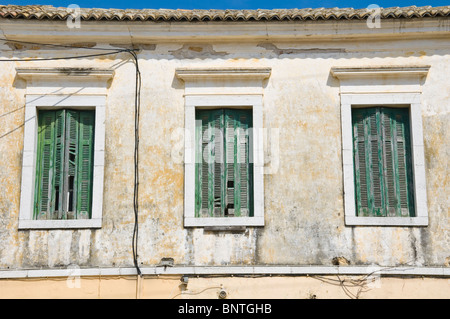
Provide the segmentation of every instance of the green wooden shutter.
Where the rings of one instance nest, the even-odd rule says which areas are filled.
[[[195,137],[196,145],[196,155],[195,153],[196,161],[196,183],[195,187],[196,187],[195,197],[196,217],[205,216],[209,215],[208,210],[208,164],[209,154],[204,154],[208,147],[209,141],[208,131],[209,119],[209,115],[204,112],[198,112],[196,115],[196,139]],[[208,157],[205,160],[204,155]]]
[[[243,110],[232,110],[222,109],[220,110],[202,110],[196,112],[196,191],[195,195],[196,217],[219,217],[252,216],[252,204],[253,200],[252,185],[253,166],[249,163],[250,153],[248,130],[251,126],[251,111]]]
[[[366,109],[354,109],[352,112],[353,130],[354,160],[356,207],[358,216],[369,216],[368,175],[367,155],[368,151],[366,148],[367,143],[366,120]]]
[[[226,181],[225,183],[227,188],[226,195],[227,210],[224,212],[228,216],[252,216],[252,182],[253,168],[249,161],[250,155],[249,134],[249,130],[252,124],[251,110],[225,110],[226,142]]]
[[[91,218],[92,194],[93,172],[94,146],[94,133],[95,115],[93,111],[81,111],[79,114],[79,121],[78,140],[76,146],[78,150],[77,154],[76,165],[75,185],[74,190],[75,193],[74,200],[76,199],[76,219],[86,219]]]
[[[236,209],[235,205],[236,195],[236,167],[235,158],[236,154],[235,149],[235,141],[236,123],[235,119],[237,114],[233,112],[227,112],[225,115],[225,144],[226,162],[225,166],[226,172],[226,179],[225,183],[226,187],[226,202],[225,215],[232,217],[236,215]]]
[[[37,158],[36,181],[35,202],[34,219],[49,219],[54,210],[54,204],[53,200],[54,194],[54,187],[53,189],[55,171],[54,167],[55,140],[55,112],[48,111],[40,111],[38,118],[38,147]]]
[[[56,110],[58,111],[39,111],[38,116],[38,151],[36,163],[36,183],[34,219],[60,219],[91,218],[91,212],[93,169],[94,131],[95,115],[94,111]]]
[[[64,209],[67,219],[76,219],[76,191],[77,163],[77,159],[79,151],[78,149],[79,121],[79,112],[71,110],[66,110],[66,131],[65,154],[64,181]]]
[[[409,135],[409,116],[408,109],[396,109],[373,107],[374,108],[352,109],[354,158],[355,190],[357,216],[413,216],[412,172]]]
[[[396,115],[396,123],[397,127],[396,131],[397,135],[397,145],[399,164],[398,163],[399,171],[400,190],[401,208],[401,216],[406,216],[415,217],[414,191],[413,172],[411,147],[410,120],[409,109],[399,109]]]
[[[60,110],[55,112],[56,116],[55,117],[56,122],[55,127],[55,136],[56,140],[55,143],[56,147],[55,160],[55,173],[54,184],[55,202],[54,213],[52,219],[65,219],[65,211],[63,208],[65,196],[64,195],[64,170],[65,148],[65,124],[66,114],[65,110]]]
[[[380,115],[376,108],[353,109],[354,162],[355,172],[356,198],[357,216],[385,216],[383,190],[383,181],[382,150]]]
[[[224,186],[224,138],[223,134],[224,122],[224,116],[223,112],[213,112],[213,147],[211,155],[213,159],[213,163],[211,163],[213,167],[212,187],[213,197],[213,217],[223,217],[224,213],[225,200],[224,191],[225,187]]]
[[[240,171],[240,216],[253,216],[253,163],[249,162],[252,157],[253,159],[250,134],[252,130],[252,110],[242,110],[239,118],[240,126],[240,134],[238,142],[239,147]]]
[[[196,160],[196,215],[201,217],[214,216],[218,217],[222,215],[224,203],[223,198],[223,158],[224,154],[223,149],[223,110],[203,110],[196,113],[197,120],[196,139],[197,143]]]
[[[390,113],[384,112],[380,115],[382,116],[383,148],[383,161],[385,182],[386,212],[387,216],[391,217],[396,216],[397,199],[396,184],[396,178],[395,173],[396,169],[395,160],[395,142],[393,138],[393,129],[394,129]]]
[[[372,216],[384,216],[385,214],[383,207],[384,203],[384,200],[382,196],[382,187],[383,179],[381,162],[382,156],[382,147],[380,127],[380,115],[377,109],[369,110],[368,115],[368,141],[370,146],[369,153],[369,192],[370,196],[369,205],[369,211]]]
[[[357,216],[382,216],[384,213],[383,207],[382,186],[382,177],[380,161],[381,157],[381,146],[379,126],[379,115],[375,108],[366,108],[362,109],[353,109],[353,116],[354,159],[355,175]]]
[[[385,193],[387,200],[387,206],[386,208],[388,216],[400,216],[405,217],[410,216],[414,216],[412,188],[412,167],[410,149],[409,126],[409,114],[408,109],[381,108],[383,122],[384,159],[386,182]]]

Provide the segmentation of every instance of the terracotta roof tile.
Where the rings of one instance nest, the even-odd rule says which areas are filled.
[[[251,10],[203,10],[159,9],[111,9],[81,8],[80,12],[82,20],[129,21],[283,21],[306,20],[340,20],[365,19],[369,17],[373,11],[366,9],[340,8],[295,9]],[[8,5],[0,5],[0,18],[12,19],[63,20],[67,19],[73,11],[67,8],[35,5],[24,6]],[[450,6],[433,7],[429,6],[421,7],[412,6],[404,7],[381,8],[380,18],[410,18],[433,17],[445,17],[450,16]]]

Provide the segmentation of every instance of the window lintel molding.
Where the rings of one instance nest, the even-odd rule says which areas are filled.
[[[430,66],[425,66],[412,65],[408,66],[378,66],[356,67],[332,67],[330,71],[331,75],[340,81],[340,91],[341,97],[346,94],[371,94],[378,93],[380,94],[397,92],[408,93],[421,93],[424,82],[429,70]]]
[[[83,77],[83,79],[90,78],[101,79],[105,81],[111,79],[114,75],[114,70],[106,69],[94,68],[86,67],[82,68],[66,67],[20,67],[16,69],[17,75],[23,79],[28,80],[39,77],[39,79],[49,79],[62,77],[66,78],[69,77],[73,78],[78,77]]]
[[[231,80],[235,79],[238,80],[243,79],[262,80],[266,79],[270,77],[271,71],[271,67],[247,68],[242,67],[232,68],[179,68],[175,70],[175,75],[180,79],[184,81],[189,81],[201,79],[226,79]]]
[[[331,67],[331,74],[340,80],[343,79],[358,77],[368,77],[391,76],[426,76],[430,68],[427,64],[423,66],[381,66],[359,67]]]

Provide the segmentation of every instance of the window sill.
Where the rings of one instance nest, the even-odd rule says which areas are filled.
[[[84,219],[82,220],[19,220],[19,226],[18,228],[23,230],[28,229],[72,229],[95,228],[101,228],[102,224],[102,219]]]
[[[349,216],[345,216],[345,222],[346,226],[428,226],[428,217],[365,217]]]
[[[205,218],[197,217],[199,218],[186,217],[184,221],[184,227],[211,227],[218,226],[216,227],[237,226],[264,226],[264,217],[209,217]]]

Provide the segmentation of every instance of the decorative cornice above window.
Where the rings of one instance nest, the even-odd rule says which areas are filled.
[[[423,84],[431,66],[426,65],[420,66],[415,65],[413,66],[379,66],[357,67],[331,67],[330,74],[340,81],[340,94],[366,93],[387,93],[400,92],[421,93]]]
[[[72,95],[83,95],[87,94],[102,95],[107,94],[107,89],[109,81],[114,77],[115,70],[86,67],[79,68],[69,67],[20,67],[16,69],[17,78],[27,81],[26,90],[27,95],[33,94],[42,95],[59,95],[63,94]]]
[[[44,78],[67,77],[87,77],[106,80],[111,79],[114,75],[114,71],[108,69],[86,68],[76,68],[66,67],[56,68],[43,67],[39,68],[16,68],[17,75],[22,78],[27,80],[35,77]]]
[[[215,79],[243,79],[262,80],[270,77],[271,71],[271,67],[263,67],[261,68],[182,68],[176,69],[175,73],[177,77],[185,81],[187,80],[204,79],[202,78]]]
[[[259,94],[263,94],[263,81],[269,78],[271,74],[271,67],[253,67],[249,68],[245,67],[207,67],[203,68],[177,68],[174,75],[185,83],[185,96],[190,95],[211,95]]]
[[[335,78],[341,79],[350,77],[369,76],[404,76],[413,75],[426,76],[430,67],[431,66],[393,66],[371,67],[335,67],[331,68],[331,73]]]

